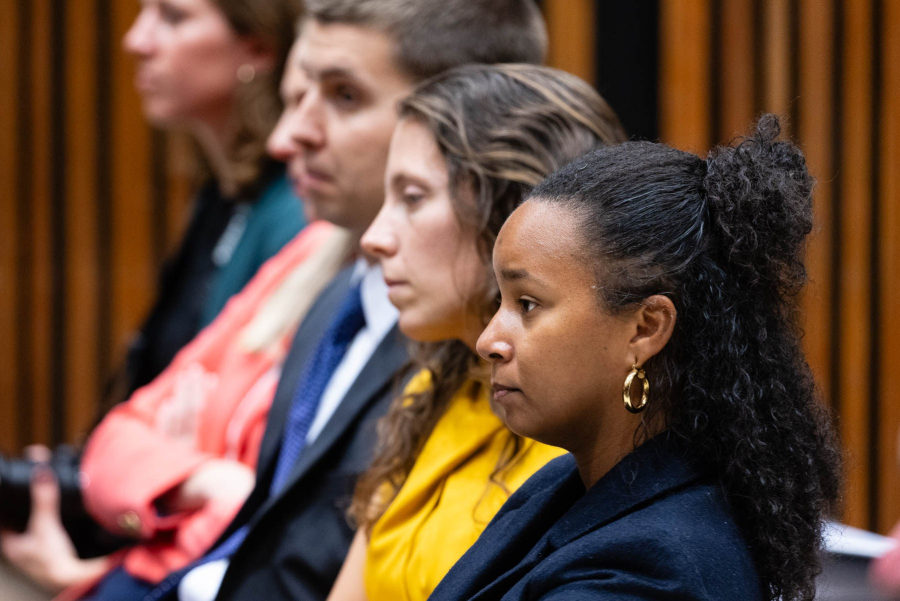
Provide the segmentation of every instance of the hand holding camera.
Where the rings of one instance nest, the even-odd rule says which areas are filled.
[[[105,555],[131,542],[108,532],[98,525],[87,513],[83,504],[81,488],[80,455],[73,447],[62,445],[51,451],[45,447],[29,447],[24,458],[9,458],[0,456],[0,529],[24,534],[29,527],[32,513],[33,475],[40,475],[38,484],[43,485],[45,478],[41,475],[45,470],[53,484],[57,517],[79,557],[85,559]]]
[[[52,459],[51,450],[42,446],[35,446],[26,450],[28,461],[32,466],[28,500],[30,509],[26,526],[23,532],[0,531],[0,547],[9,561],[37,583],[55,594],[70,585],[101,576],[107,569],[106,558],[84,560],[79,558],[74,545],[64,527],[60,516],[61,504],[61,492],[52,468],[47,465]]]

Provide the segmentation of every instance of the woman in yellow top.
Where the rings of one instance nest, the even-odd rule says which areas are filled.
[[[588,84],[569,74],[545,66],[463,66],[425,82],[400,104],[401,118],[393,135],[387,167],[385,205],[361,241],[364,250],[381,262],[391,302],[399,308],[399,329],[421,345],[416,357],[420,371],[380,424],[379,449],[372,466],[359,482],[351,511],[360,529],[329,600],[424,600],[476,539],[513,490],[562,450],[518,437],[509,431],[493,413],[483,364],[475,352],[475,344],[496,307],[497,288],[490,266],[491,253],[499,228],[529,190],[547,174],[592,147],[619,142],[625,137],[612,110]]]

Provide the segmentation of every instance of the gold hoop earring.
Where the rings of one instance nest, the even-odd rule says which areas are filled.
[[[623,391],[623,399],[626,409],[631,413],[639,413],[644,410],[647,404],[650,386],[644,371],[635,363],[625,380]],[[642,395],[640,405],[635,406],[632,402],[631,395],[632,384],[635,377],[639,378],[642,382]]]
[[[237,78],[241,83],[247,84],[253,81],[256,75],[254,66],[248,63],[239,66],[237,70]]]

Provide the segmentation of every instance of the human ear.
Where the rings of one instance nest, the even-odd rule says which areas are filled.
[[[276,55],[275,51],[269,43],[262,39],[251,35],[246,35],[241,38],[241,44],[243,47],[245,58],[242,64],[250,64],[257,72],[264,73],[270,73],[274,71],[276,66]]]
[[[670,298],[662,295],[655,295],[647,298],[643,301],[634,315],[636,332],[629,343],[629,347],[633,354],[635,363],[642,365],[649,359],[659,353],[669,341],[673,332],[677,316],[677,312]]]

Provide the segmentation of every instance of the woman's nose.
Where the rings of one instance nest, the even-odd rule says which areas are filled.
[[[380,258],[393,256],[397,251],[397,239],[390,222],[388,215],[388,202],[385,202],[375,219],[364,234],[361,240],[361,247],[369,255]]]
[[[509,361],[512,356],[513,348],[509,341],[503,335],[501,313],[499,310],[492,319],[479,338],[476,344],[476,349],[479,355],[484,359],[493,363]]]
[[[152,25],[153,17],[150,13],[148,8],[144,8],[138,15],[134,22],[124,36],[122,43],[125,50],[130,53],[137,56],[145,56],[151,52],[153,43]]]

